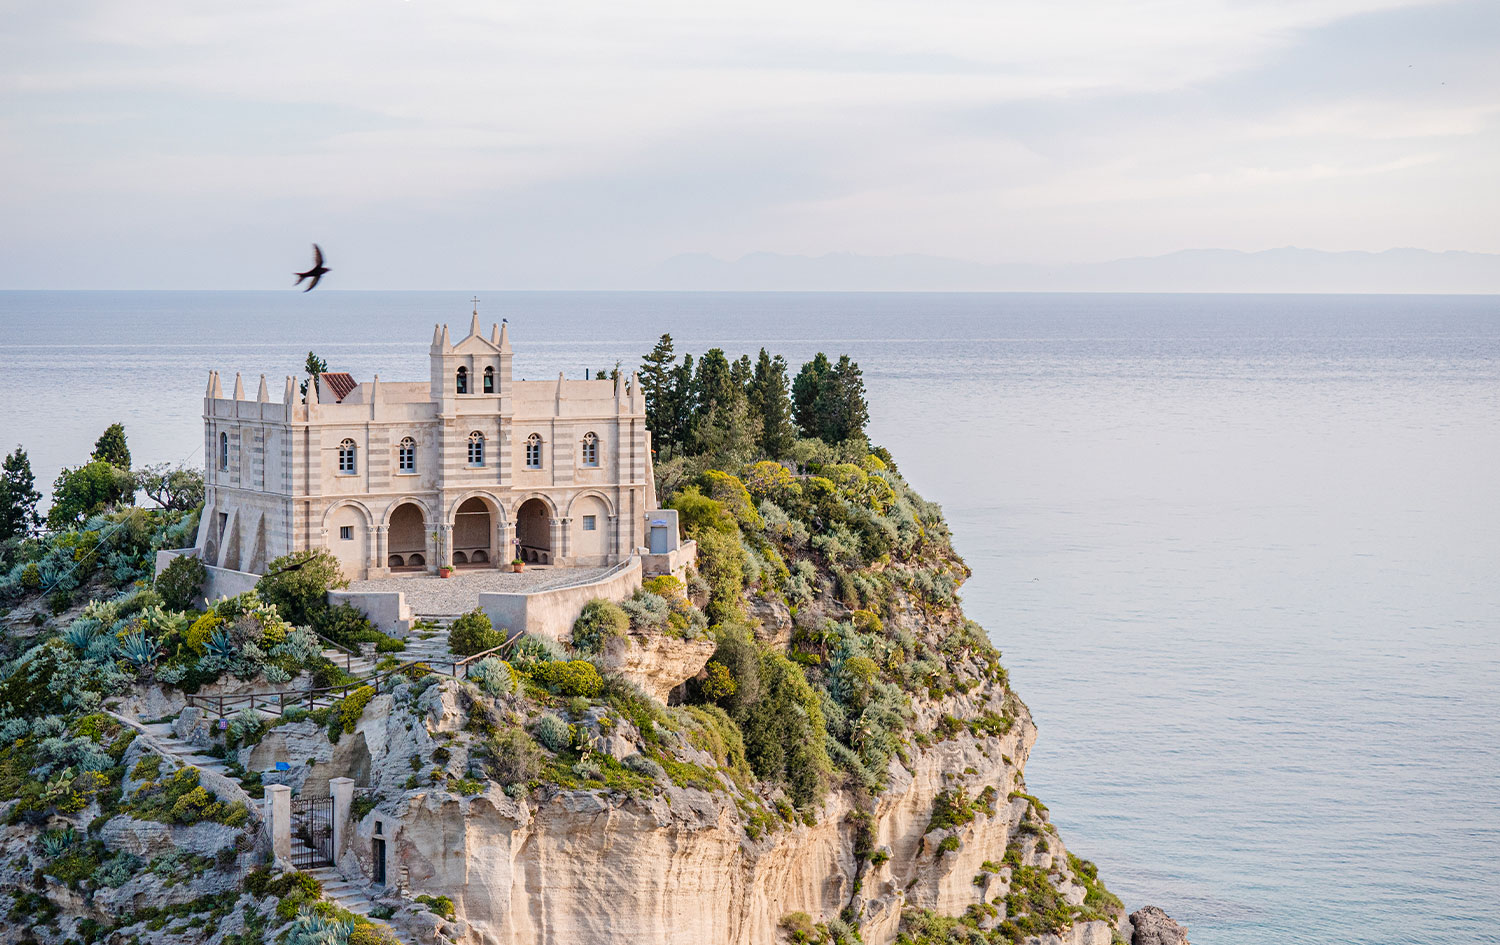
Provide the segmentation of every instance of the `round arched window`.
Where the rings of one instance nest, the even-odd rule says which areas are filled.
[[[469,380],[467,368],[462,366],[457,369],[456,376],[456,394],[469,394]]]
[[[586,467],[598,467],[599,461],[598,436],[592,432],[588,432],[583,436],[581,447],[581,464]]]
[[[484,466],[484,455],[485,437],[480,431],[473,431],[468,438],[468,466]]]
[[[340,474],[353,474],[357,472],[356,451],[356,445],[354,440],[346,438],[339,443],[338,454],[338,470]]]
[[[539,434],[533,433],[526,440],[526,469],[539,469],[542,465],[542,440]]]

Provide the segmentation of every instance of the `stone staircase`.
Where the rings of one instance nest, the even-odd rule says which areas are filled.
[[[142,723],[110,712],[114,718],[149,736],[156,745],[182,764],[213,772],[243,787],[239,778],[232,774],[222,760],[204,753],[203,749],[175,736],[171,722]],[[324,866],[305,871],[318,879],[322,885],[325,898],[351,913],[368,918],[374,924],[388,931],[395,940],[403,945],[416,945],[411,938],[385,921],[368,916],[375,905],[360,886],[348,881],[332,866]],[[291,838],[293,859],[312,854],[312,850],[305,841],[294,833]]]
[[[376,906],[362,887],[348,881],[334,867],[320,867],[304,871],[319,880],[322,885],[324,898],[351,913],[367,918],[374,924],[386,930],[402,945],[416,945],[409,936],[382,920],[370,917],[370,912]],[[295,836],[292,841],[294,858],[300,850],[305,852],[308,848]]]
[[[416,615],[416,621],[431,625],[433,629],[412,632],[405,638],[406,649],[397,655],[403,661],[447,661],[454,658],[449,650],[449,626],[459,615]]]
[[[224,761],[206,753],[206,750],[177,737],[170,722],[142,723],[126,722],[132,726],[150,736],[154,742],[183,764],[218,774],[244,787],[239,778],[232,774]]]
[[[378,657],[352,656],[344,651],[329,646],[321,651],[321,655],[335,664],[339,669],[344,669],[352,675],[361,678],[374,673]]]

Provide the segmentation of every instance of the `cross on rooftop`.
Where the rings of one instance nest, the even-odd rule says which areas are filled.
[[[477,306],[480,301],[477,297],[472,298],[471,301],[474,307],[473,311],[476,316],[477,314]]]

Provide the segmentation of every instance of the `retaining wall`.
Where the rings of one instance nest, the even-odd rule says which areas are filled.
[[[399,591],[361,592],[342,590],[331,590],[327,596],[330,605],[336,606],[342,603],[348,603],[363,611],[381,632],[398,637],[405,636],[412,622],[412,615],[406,602],[404,593]]]
[[[522,630],[530,634],[562,641],[570,639],[572,626],[586,602],[597,597],[617,602],[628,597],[643,583],[640,557],[634,557],[618,570],[595,582],[526,594],[494,592],[480,592],[478,607],[487,614],[496,628],[511,632]]]

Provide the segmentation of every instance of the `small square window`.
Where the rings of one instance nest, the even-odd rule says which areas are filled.
[[[352,525],[346,525],[344,526],[340,526],[340,536],[341,540],[353,540],[353,529]]]
[[[596,530],[596,516],[592,515],[584,515],[582,518],[582,527],[584,531],[592,531]]]

